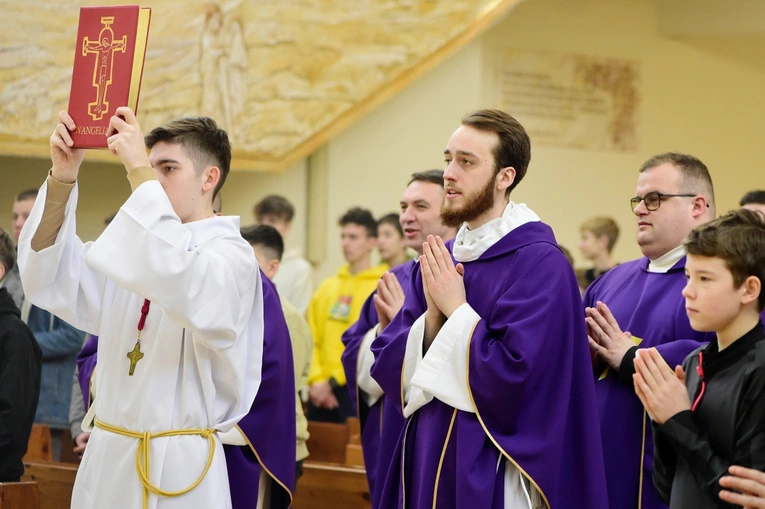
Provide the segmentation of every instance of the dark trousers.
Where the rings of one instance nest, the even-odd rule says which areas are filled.
[[[339,404],[337,408],[330,410],[314,406],[309,399],[308,406],[307,420],[311,421],[345,423],[347,419],[356,415],[347,386],[344,385],[332,390]]]

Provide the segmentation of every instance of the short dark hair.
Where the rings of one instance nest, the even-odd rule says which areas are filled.
[[[227,132],[219,127],[215,121],[208,117],[182,117],[168,122],[152,130],[145,138],[145,145],[150,149],[159,142],[181,145],[194,163],[196,172],[200,173],[208,166],[217,166],[220,170],[220,179],[214,190],[213,198],[219,193],[224,184],[229,173],[231,160],[231,145]]]
[[[462,125],[471,127],[480,131],[492,132],[498,135],[499,140],[493,152],[495,163],[495,176],[502,168],[513,167],[516,173],[514,181],[506,190],[505,194],[506,198],[525,176],[531,157],[530,139],[525,129],[514,117],[503,111],[495,109],[485,109],[466,114],[461,121]]]
[[[682,187],[681,192],[686,193],[702,194],[702,192],[708,193],[707,199],[710,207],[714,207],[715,203],[713,183],[708,169],[704,163],[694,156],[687,154],[671,152],[668,152],[656,155],[647,160],[641,167],[639,171],[642,173],[656,167],[667,163],[671,164],[680,171],[682,178]]]
[[[38,189],[28,189],[21,192],[15,197],[15,201],[17,202],[29,200],[36,200],[38,193]]]
[[[755,276],[760,280],[761,284],[765,284],[765,217],[758,212],[745,209],[738,209],[693,229],[685,240],[684,244],[688,254],[722,259],[732,275],[735,287],[740,287],[749,276]],[[759,311],[765,308],[765,288],[762,288],[758,299]]]
[[[248,226],[241,228],[241,236],[252,246],[262,248],[269,260],[277,259],[281,261],[284,250],[284,242],[279,232],[273,227],[269,225],[261,225]]]
[[[256,220],[260,220],[263,216],[273,216],[290,224],[294,216],[294,207],[285,197],[277,195],[269,195],[261,200],[255,205],[253,210]]]
[[[378,231],[379,233],[379,227],[384,224],[388,224],[394,227],[398,233],[400,237],[403,237],[404,233],[400,223],[399,214],[395,213],[390,213],[380,218],[377,222]]]
[[[5,268],[6,274],[12,270],[15,265],[16,257],[16,248],[11,237],[4,229],[0,228],[0,262],[3,266]]]
[[[369,210],[358,207],[350,208],[339,220],[338,223],[340,226],[344,226],[348,224],[356,224],[365,228],[368,236],[376,238],[378,234],[377,229],[377,223]]]
[[[445,183],[444,178],[444,171],[439,169],[433,169],[420,172],[416,172],[412,174],[411,179],[408,184],[408,185],[416,181],[428,182],[439,185],[444,187]]]
[[[760,204],[765,205],[765,190],[753,190],[746,193],[741,199],[739,204],[743,207],[744,205],[751,204]]]

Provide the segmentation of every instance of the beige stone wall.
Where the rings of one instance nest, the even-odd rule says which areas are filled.
[[[439,1],[387,0],[314,0],[260,1],[158,0],[151,2],[152,16],[139,106],[141,123],[150,127],[182,115],[211,115],[228,130],[234,143],[234,166],[243,169],[282,169],[322,144],[341,122],[344,126],[362,110],[366,111],[392,87],[398,87],[418,73],[423,61],[448,53],[449,47],[519,0],[459,0]],[[66,107],[69,94],[79,6],[93,3],[76,0],[60,3],[44,0],[17,2],[2,0],[3,37],[0,41],[3,59],[0,69],[0,105],[0,150],[17,155],[44,155],[36,142],[44,140],[59,111]]]

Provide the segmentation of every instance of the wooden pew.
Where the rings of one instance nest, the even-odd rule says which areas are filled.
[[[309,453],[310,460],[314,462],[321,462],[337,464],[344,464],[346,459],[346,447],[349,437],[347,424],[329,423],[312,421],[308,421],[308,431],[310,436],[306,443]]]
[[[30,461],[36,462],[53,461],[53,456],[51,438],[50,428],[45,425],[34,424],[31,431],[26,454],[21,461],[25,462]]]
[[[348,465],[364,468],[364,462],[361,443],[361,437],[360,422],[358,418],[349,418],[346,423],[348,430],[348,442],[346,445],[345,464]]]
[[[309,459],[314,462],[319,462],[357,466],[364,468],[360,437],[360,423],[358,418],[349,418],[345,424],[308,421],[308,429],[310,437],[307,441],[307,446],[310,455]]]
[[[307,460],[304,464],[304,472],[298,483],[292,509],[367,509],[371,507],[366,475],[364,469],[350,466],[319,463]]]
[[[0,483],[0,509],[40,509],[40,501],[38,487],[36,483],[32,482],[20,482],[16,483]]]
[[[31,481],[36,483],[39,489],[40,509],[69,509],[71,504],[71,497],[77,470],[77,465],[52,462],[25,462],[25,471],[21,481]]]

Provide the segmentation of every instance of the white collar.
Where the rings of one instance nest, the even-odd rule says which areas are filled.
[[[526,223],[540,221],[539,217],[524,204],[516,204],[510,199],[501,216],[487,222],[473,230],[469,229],[467,223],[463,224],[457,233],[454,244],[453,253],[456,260],[460,262],[466,262],[476,260],[493,245],[510,232]]]
[[[659,273],[666,273],[686,254],[684,246],[682,245],[671,250],[665,254],[655,259],[650,261],[648,268],[648,272]]]

